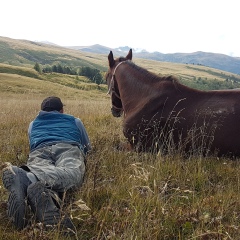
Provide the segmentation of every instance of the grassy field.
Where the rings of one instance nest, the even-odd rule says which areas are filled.
[[[191,239],[239,239],[240,233],[240,163],[238,159],[234,161],[228,159],[193,157],[185,159],[178,155],[155,155],[117,150],[118,143],[125,140],[122,134],[122,119],[113,118],[110,111],[110,100],[106,93],[106,86],[98,86],[88,83],[83,78],[80,82],[69,76],[51,75],[37,79],[13,73],[0,73],[0,138],[0,163],[10,162],[16,165],[20,165],[26,162],[29,151],[27,133],[28,124],[34,119],[38,112],[43,98],[53,94],[61,97],[65,105],[65,112],[81,118],[89,134],[93,148],[87,159],[87,170],[84,184],[66,209],[71,216],[78,230],[78,239],[164,239],[169,240],[176,239],[180,240]],[[0,239],[54,239],[67,239],[60,235],[58,231],[45,231],[37,225],[32,225],[22,231],[16,231],[6,216],[6,202],[8,194],[1,182],[0,189]]]

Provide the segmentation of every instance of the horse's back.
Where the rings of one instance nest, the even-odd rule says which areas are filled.
[[[124,131],[125,135],[133,145],[141,143],[143,148],[149,149],[153,147],[158,136],[164,138],[164,141],[173,141],[176,146],[180,139],[185,146],[187,151],[189,151],[189,145],[193,146],[201,141],[205,141],[210,146],[203,146],[212,152],[218,151],[219,155],[224,155],[229,152],[235,155],[240,155],[240,143],[239,139],[240,129],[240,91],[236,90],[232,91],[208,91],[210,92],[192,90],[187,87],[185,93],[183,89],[175,88],[167,94],[161,91],[158,97],[148,98],[148,101],[141,107],[132,109],[131,114],[127,115],[124,121]]]

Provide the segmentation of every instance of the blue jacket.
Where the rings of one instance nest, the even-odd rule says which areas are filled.
[[[91,148],[89,139],[85,128],[83,124],[80,119],[75,117],[71,115],[60,113],[57,111],[46,112],[41,110],[35,120],[30,123],[28,131],[30,146],[31,151],[38,148],[48,145],[52,145],[58,143],[68,143],[78,145],[81,150],[86,154]]]

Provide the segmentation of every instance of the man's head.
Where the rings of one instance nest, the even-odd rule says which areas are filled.
[[[42,104],[41,105],[41,110],[50,112],[51,111],[57,111],[61,112],[63,109],[63,104],[60,98],[54,96],[50,96],[43,100]]]

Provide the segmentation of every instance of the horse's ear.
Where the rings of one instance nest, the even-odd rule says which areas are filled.
[[[114,60],[112,51],[111,50],[108,56],[109,66],[111,68],[114,66],[115,62],[115,60]]]
[[[130,49],[126,57],[128,60],[132,60],[132,49]]]

